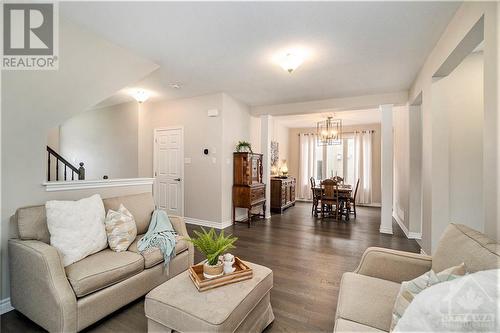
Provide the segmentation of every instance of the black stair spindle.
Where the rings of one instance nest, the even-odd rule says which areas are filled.
[[[48,158],[47,167],[48,165],[47,176],[47,180],[51,182],[51,156],[54,156],[56,163],[56,181],[59,181],[59,161],[64,165],[64,178],[65,182],[68,178],[67,171],[68,167],[71,171],[71,180],[75,180],[75,173],[78,180],[85,180],[85,172],[84,163],[82,162],[79,163],[79,168],[76,167],[69,162],[47,145]]]
[[[51,154],[49,150],[48,153],[48,161],[47,176],[47,180],[50,181],[51,177],[51,171],[50,173],[51,167]]]

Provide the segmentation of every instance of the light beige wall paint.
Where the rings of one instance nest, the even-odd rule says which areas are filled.
[[[449,75],[435,82],[432,87],[433,101],[433,112],[442,114],[446,120],[441,129],[446,137],[442,143],[448,151],[448,212],[446,220],[436,221],[432,224],[433,244],[437,243],[439,237],[450,222],[464,224],[484,233],[485,222],[483,206],[484,202],[483,193],[483,133],[484,127],[483,120],[484,114],[483,91],[483,55],[480,51],[469,56]]]
[[[139,177],[153,177],[153,132],[155,128],[183,126],[184,130],[184,157],[191,159],[191,164],[184,164],[184,213],[186,217],[220,223],[222,219],[221,209],[223,146],[223,129],[222,125],[223,99],[223,94],[215,94],[170,101],[148,102],[142,104],[139,113],[140,122],[139,145]],[[217,109],[220,113],[218,117],[208,117],[206,112],[210,109]],[[210,150],[208,155],[203,154],[204,147]]]
[[[278,142],[279,152],[279,158],[280,162],[286,160],[288,165],[289,153],[289,131],[288,127],[281,125],[278,119],[273,118],[273,140]]]
[[[62,19],[60,19],[60,42],[59,71],[2,71],[2,189],[2,229],[1,250],[2,262],[1,273],[2,285],[1,298],[9,297],[7,238],[16,232],[9,224],[10,218],[18,207],[29,205],[42,204],[49,199],[66,198],[70,196],[79,197],[80,193],[63,192],[46,192],[42,184],[46,178],[46,151],[47,135],[49,130],[82,111],[89,108],[131,83],[136,82],[158,67],[155,64],[139,57],[117,46]]]
[[[226,225],[231,224],[232,210],[232,196],[233,174],[233,153],[235,150],[235,145],[240,141],[250,141],[250,121],[249,107],[224,93],[222,96],[223,105],[222,112],[222,126],[223,130],[222,137],[222,156],[223,160],[221,172],[222,188],[221,190],[222,198],[221,202],[222,218],[222,222]],[[246,217],[246,209],[236,209],[236,218]]]
[[[421,92],[423,96],[422,109],[422,133],[423,143],[422,166],[422,179],[423,185],[422,192],[422,239],[419,243],[428,254],[435,250],[432,241],[438,239],[440,235],[432,235],[432,226],[435,221],[445,220],[442,207],[447,206],[447,201],[449,197],[446,184],[441,184],[440,180],[447,179],[447,166],[439,162],[443,155],[439,150],[442,144],[441,137],[441,128],[446,120],[433,113],[432,104],[433,95],[431,87],[434,73],[445,61],[478,20],[484,17],[484,114],[483,151],[484,205],[485,231],[488,236],[496,238],[498,234],[499,216],[497,212],[498,194],[498,167],[496,163],[498,158],[498,126],[497,128],[499,106],[498,105],[498,54],[500,45],[498,41],[497,2],[465,2],[458,10],[433,50],[426,60],[411,87],[409,94],[410,103],[414,101]]]
[[[407,107],[393,111],[394,143],[394,196],[393,213],[403,224],[409,231],[409,164],[410,158],[409,147],[409,111]]]
[[[365,124],[367,125],[351,126],[343,126],[343,132],[352,132],[362,130],[374,130],[375,132],[373,138],[372,149],[372,160],[373,190],[373,195],[372,200],[374,204],[380,204],[381,200],[381,128],[380,124]],[[288,166],[290,175],[298,179],[299,169],[299,140],[298,133],[315,133],[317,128],[289,128],[289,162]]]
[[[274,116],[278,116],[298,114],[306,114],[311,113],[339,111],[347,110],[376,108],[380,105],[386,104],[403,105],[407,103],[408,99],[408,92],[406,91],[392,93],[339,98],[292,103],[258,106],[251,107],[251,111],[252,115],[257,116],[268,114]]]
[[[260,117],[256,117],[252,116],[250,118],[250,142],[252,145],[253,152],[260,153],[262,152],[261,145],[261,121]]]
[[[102,108],[89,110],[81,113],[63,123],[60,127],[60,147],[57,151],[72,164],[78,167],[79,162],[83,162],[85,166],[85,174],[87,180],[102,179],[105,174],[111,179],[122,178],[138,178],[138,103],[134,101]]]

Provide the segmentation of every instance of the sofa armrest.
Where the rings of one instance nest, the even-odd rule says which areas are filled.
[[[177,233],[184,238],[190,238],[183,217],[175,216],[169,216],[172,225]],[[189,264],[190,266],[194,264],[194,247],[192,243],[188,241],[189,260]]]
[[[403,281],[408,281],[417,277],[430,270],[432,265],[432,257],[425,255],[383,248],[371,247],[364,252],[360,263],[355,272],[356,273],[401,283]]]
[[[77,332],[77,303],[75,295],[66,276],[65,270],[59,253],[56,248],[40,241],[11,239],[8,243],[10,276],[10,296],[13,307],[50,332]]]

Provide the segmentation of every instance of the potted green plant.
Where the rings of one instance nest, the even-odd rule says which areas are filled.
[[[239,141],[235,148],[237,152],[248,152],[253,153],[250,143],[245,141]]]
[[[219,260],[219,256],[230,249],[235,248],[234,244],[237,239],[231,235],[227,236],[224,235],[224,231],[221,231],[218,236],[212,227],[208,232],[202,227],[202,232],[194,231],[196,237],[187,239],[190,242],[206,257],[206,259],[203,265],[203,273],[206,278],[212,278],[220,276],[223,274],[223,263]]]

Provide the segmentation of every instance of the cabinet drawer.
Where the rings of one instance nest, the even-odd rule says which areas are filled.
[[[252,189],[251,192],[251,201],[254,202],[265,198],[265,187],[261,187],[261,188]]]

